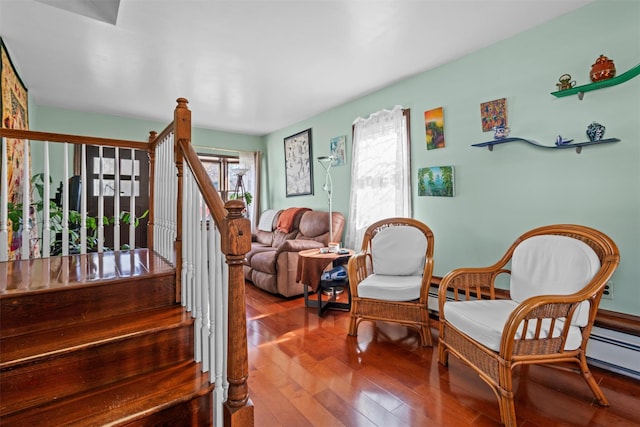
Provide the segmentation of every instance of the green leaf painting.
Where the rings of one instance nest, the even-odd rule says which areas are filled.
[[[429,196],[454,197],[454,170],[453,166],[438,166],[436,167],[430,167],[420,168],[418,171],[419,196]]]

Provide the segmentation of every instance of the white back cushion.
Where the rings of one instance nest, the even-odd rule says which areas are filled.
[[[427,240],[424,234],[419,230],[411,226],[393,226],[385,229],[377,233],[371,241],[371,248],[374,274],[398,276],[422,275],[425,262],[425,256],[427,248]]]
[[[521,302],[530,297],[540,295],[563,295],[575,293],[585,287],[600,269],[599,259],[594,251],[585,242],[565,236],[545,235],[531,237],[517,246],[512,257],[510,291],[512,299],[517,302]],[[585,326],[588,319],[588,302],[584,302],[579,308],[571,324]]]
[[[258,230],[266,231],[269,232],[273,231],[273,224],[275,216],[278,212],[278,210],[272,209],[268,209],[263,211],[260,217],[258,225]]]

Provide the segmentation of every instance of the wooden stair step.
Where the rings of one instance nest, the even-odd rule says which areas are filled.
[[[72,396],[1,418],[3,425],[20,427],[57,426],[142,426],[147,425],[186,426],[212,426],[212,391],[214,386],[208,382],[208,373],[201,373],[201,364],[194,362],[184,362],[173,366],[96,389],[92,392]]]
[[[16,335],[54,328],[67,324],[79,323],[173,304],[175,300],[175,270],[172,265],[149,249],[137,249],[132,251],[97,253],[15,261],[0,263],[0,283],[6,278],[5,286],[0,286],[0,322],[3,337]]]
[[[48,358],[83,347],[100,345],[110,341],[121,340],[137,335],[148,333],[168,327],[174,327],[192,323],[193,319],[182,306],[176,304],[170,308],[160,308],[118,316],[113,318],[97,320],[80,325],[71,325],[45,331],[40,331],[30,334],[8,337],[0,336],[0,372],[13,366],[36,361],[41,358]]]
[[[0,342],[2,349],[0,356],[0,380],[2,384],[2,396],[0,404],[0,414],[5,415],[33,406],[105,385],[193,358],[193,320],[179,304],[172,307],[156,309],[119,316],[112,319],[102,319],[79,325],[70,325],[48,331],[40,331],[32,334],[3,338]]]

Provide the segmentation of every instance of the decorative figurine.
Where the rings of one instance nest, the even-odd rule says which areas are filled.
[[[570,79],[572,78],[570,74],[562,74],[559,79],[559,83],[556,83],[559,92],[560,91],[570,89],[576,85],[576,81]]]
[[[587,128],[586,133],[590,141],[594,142],[596,141],[600,141],[604,135],[606,127],[596,122],[592,122]]]
[[[596,82],[609,79],[614,77],[616,73],[614,62],[603,55],[600,55],[599,57],[592,66],[590,73],[590,77],[592,82]]]
[[[565,145],[570,143],[574,140],[572,139],[563,139],[561,135],[558,135],[558,136],[555,143],[557,147],[558,146]]]
[[[506,138],[509,134],[510,130],[510,128],[505,126],[496,126],[493,128],[494,132],[494,139],[502,139]]]

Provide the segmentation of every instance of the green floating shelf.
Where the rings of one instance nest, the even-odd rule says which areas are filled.
[[[640,63],[638,65],[623,73],[613,78],[593,83],[583,85],[560,91],[552,92],[551,95],[558,97],[564,97],[577,94],[580,100],[582,100],[585,92],[601,89],[607,87],[614,86],[625,82],[639,75],[640,75]]]
[[[518,141],[527,143],[536,147],[548,149],[561,149],[576,148],[576,153],[581,154],[582,147],[590,145],[619,142],[621,139],[615,138],[602,139],[598,141],[589,141],[578,143],[573,143],[551,146],[540,144],[535,141],[527,139],[515,137],[511,137],[471,145],[474,147],[487,147],[489,151],[493,151],[493,147],[494,145]]]

